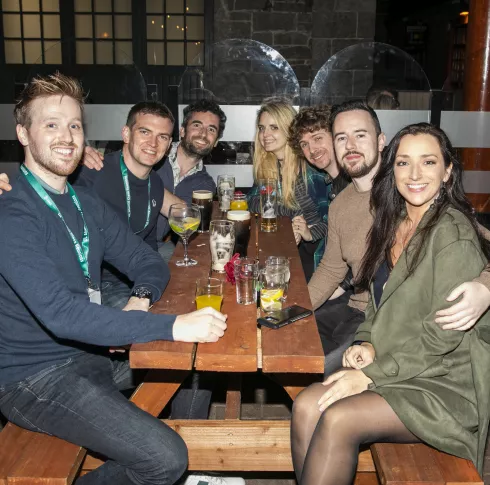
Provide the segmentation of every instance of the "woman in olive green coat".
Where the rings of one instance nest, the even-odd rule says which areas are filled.
[[[462,187],[462,169],[444,132],[425,123],[405,127],[394,138],[383,155],[380,169],[375,179],[371,200],[375,218],[357,283],[362,290],[370,288],[371,296],[364,323],[360,326],[354,343],[344,354],[344,369],[332,375],[322,384],[314,384],[300,394],[293,405],[292,442],[293,462],[299,485],[347,485],[352,482],[356,468],[359,445],[374,442],[424,442],[442,451],[472,460],[481,474],[490,410],[490,312],[486,313],[472,330],[465,332],[443,330],[434,322],[436,310],[448,305],[445,296],[462,282],[476,278],[486,265],[490,254],[486,243],[477,231],[476,221]]]

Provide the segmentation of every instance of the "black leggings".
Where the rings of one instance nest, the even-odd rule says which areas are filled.
[[[404,425],[387,402],[380,395],[368,391],[337,401],[322,413],[318,409],[318,400],[329,388],[317,382],[301,392],[294,403],[291,427],[291,440],[293,464],[297,479],[299,485],[349,485],[353,482],[356,471],[360,444],[378,442],[414,443],[419,441]]]

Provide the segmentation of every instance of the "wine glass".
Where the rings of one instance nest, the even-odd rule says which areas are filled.
[[[200,223],[201,217],[200,211],[198,206],[194,204],[182,203],[170,205],[169,215],[168,218],[171,229],[179,236],[182,238],[184,249],[184,259],[176,262],[176,266],[192,266],[197,265],[197,261],[188,257],[188,242],[189,238],[198,228]]]

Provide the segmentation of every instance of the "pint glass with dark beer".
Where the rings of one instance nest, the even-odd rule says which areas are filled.
[[[232,210],[227,212],[227,216],[228,220],[234,221],[235,225],[235,252],[239,253],[241,257],[246,257],[250,236],[251,215],[249,211],[239,210]]]
[[[192,203],[198,206],[201,213],[201,222],[199,226],[198,231],[200,233],[208,232],[209,230],[212,213],[213,203],[213,192],[206,190],[195,190],[192,194]]]

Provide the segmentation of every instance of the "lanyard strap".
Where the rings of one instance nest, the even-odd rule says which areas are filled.
[[[131,196],[129,182],[128,174],[128,170],[124,162],[123,154],[121,150],[120,161],[120,168],[123,180],[124,187],[126,196],[126,201],[128,220],[128,224],[130,224],[131,210]],[[148,178],[148,200],[147,215],[145,224],[143,228],[135,233],[136,235],[146,229],[148,225],[150,220],[151,210],[151,205],[150,201],[151,197],[150,194],[151,190],[151,186],[150,175]]]
[[[73,243],[81,268],[90,288],[90,277],[88,260],[89,248],[89,234],[88,229],[80,202],[76,194],[71,185],[67,183],[68,192],[83,221],[83,235],[81,245],[71,230],[66,223],[63,216],[54,202],[46,190],[42,186],[25,165],[23,164],[20,168],[28,182],[47,206],[59,217],[64,224]]]

